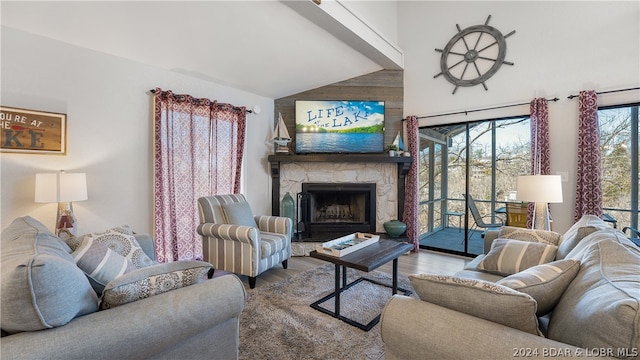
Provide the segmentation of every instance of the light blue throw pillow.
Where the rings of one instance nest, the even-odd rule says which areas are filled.
[[[252,211],[248,202],[235,202],[221,205],[226,218],[228,224],[240,225],[253,227],[257,227]]]

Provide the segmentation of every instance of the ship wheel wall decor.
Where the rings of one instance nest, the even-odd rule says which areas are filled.
[[[440,65],[441,72],[435,75],[434,78],[442,75],[455,86],[452,94],[456,93],[459,86],[468,87],[482,84],[485,90],[488,90],[485,82],[498,71],[503,64],[514,66],[513,62],[505,61],[506,53],[506,38],[514,34],[515,30],[503,36],[501,32],[488,24],[491,18],[490,14],[484,25],[476,25],[462,29],[456,24],[458,31],[447,44],[444,49],[434,49],[438,52],[441,52]]]

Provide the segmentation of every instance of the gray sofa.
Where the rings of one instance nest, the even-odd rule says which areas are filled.
[[[555,257],[545,265],[533,266],[510,275],[487,271],[500,244],[522,245],[519,241],[530,242],[545,242],[539,239],[540,232],[527,229],[516,230],[515,242],[508,239],[513,228],[504,227],[499,231],[488,232],[485,238],[485,254],[479,256],[454,276],[418,275],[409,277],[421,300],[396,294],[385,306],[381,320],[381,334],[385,347],[385,359],[501,359],[524,358],[623,358],[640,359],[640,249],[620,232],[596,217],[586,215],[563,235],[547,232],[543,237],[558,239]],[[556,264],[566,269],[541,283],[513,286],[515,280],[521,280],[539,270],[556,268]],[[502,252],[504,259],[509,253]]]
[[[98,310],[98,298],[84,273],[72,267],[73,263],[68,246],[33,218],[26,217],[17,219],[2,232],[2,304],[0,353],[2,359],[139,359],[146,358],[169,359],[237,359],[239,340],[239,316],[246,303],[246,295],[243,283],[234,275],[227,275],[209,280],[200,280],[191,285],[182,287],[103,310]],[[135,237],[148,256],[154,260],[153,242],[150,236],[137,233]],[[27,294],[21,293],[26,268],[29,280]],[[148,269],[137,269],[149,273]]]

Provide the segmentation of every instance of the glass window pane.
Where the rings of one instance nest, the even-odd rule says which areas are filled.
[[[516,201],[516,196],[517,176],[530,174],[531,160],[530,129],[530,123],[528,118],[518,118],[520,119],[496,120],[496,201],[501,202]]]
[[[601,175],[602,189],[602,199],[603,211],[616,219],[618,227],[622,228],[626,226],[637,227],[638,201],[638,193],[639,189],[636,175],[632,174],[632,169],[638,169],[638,141],[634,139],[638,137],[638,106],[626,106],[622,107],[603,109],[598,110],[598,117],[600,132]]]
[[[469,177],[470,181],[468,185],[470,194],[472,195],[479,210],[482,216],[491,215],[492,183],[492,158],[493,154],[492,145],[492,122],[489,121],[475,124],[469,131],[470,161]]]

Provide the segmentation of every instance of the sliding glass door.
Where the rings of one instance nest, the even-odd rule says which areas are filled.
[[[518,175],[529,174],[530,164],[530,133],[528,117],[481,121],[472,123],[456,124],[424,128],[420,129],[420,152],[419,156],[420,176],[420,241],[421,247],[466,255],[475,255],[483,252],[483,244],[482,237],[485,229],[477,226],[473,217],[468,211],[465,194],[470,194],[481,215],[486,223],[504,221],[506,201],[515,200],[516,180]]]

